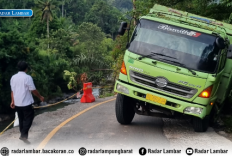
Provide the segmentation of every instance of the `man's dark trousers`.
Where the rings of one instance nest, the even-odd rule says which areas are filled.
[[[22,139],[23,138],[26,138],[27,140],[28,136],[28,133],[33,121],[34,117],[34,110],[32,105],[28,105],[30,106],[21,107],[17,107],[17,105],[15,108],[18,114],[19,122],[19,126],[21,134]]]

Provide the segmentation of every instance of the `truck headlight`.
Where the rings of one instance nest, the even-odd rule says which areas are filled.
[[[118,84],[117,85],[117,90],[123,93],[128,94],[129,94],[129,89],[126,87],[122,85]]]
[[[203,109],[204,108],[194,107],[187,107],[186,109],[185,107],[184,113],[198,114],[200,115],[202,113]]]

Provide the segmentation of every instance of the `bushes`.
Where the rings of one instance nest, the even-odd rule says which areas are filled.
[[[1,108],[0,112],[8,112],[9,110],[9,105],[11,100],[10,97],[10,91],[11,93],[10,84],[10,80],[12,75],[16,73],[17,73],[16,65],[19,60],[27,60],[27,54],[29,53],[27,50],[25,42],[24,42],[22,34],[15,30],[13,30],[6,33],[1,33],[0,31],[0,45],[1,49],[0,50],[0,86],[0,104]]]
[[[30,37],[31,41],[26,37],[32,32],[28,32],[28,34],[22,33],[14,29],[11,31],[4,33],[0,33],[0,99],[0,113],[7,113],[12,111],[9,106],[11,100],[10,95],[11,90],[10,87],[10,80],[12,76],[18,72],[16,66],[19,60],[24,60],[28,62],[31,69],[28,74],[32,76],[36,87],[42,95],[48,99],[59,95],[63,92],[68,92],[67,83],[63,78],[63,71],[67,70],[75,72],[79,75],[84,72],[88,73],[89,80],[95,83],[99,83],[110,74],[110,71],[105,72],[99,71],[91,71],[94,69],[110,68],[112,61],[110,55],[113,45],[113,40],[105,37],[105,35],[98,26],[90,23],[83,23],[83,25],[88,27],[80,27],[79,31],[81,31],[80,35],[81,35],[79,40],[75,29],[72,30],[68,29],[66,30],[61,28],[51,32],[49,40],[45,37],[35,38]],[[47,43],[49,43],[51,49],[47,49]],[[92,38],[92,35],[97,35],[96,38]],[[94,31],[85,30],[87,28]],[[34,101],[38,101],[36,97]]]

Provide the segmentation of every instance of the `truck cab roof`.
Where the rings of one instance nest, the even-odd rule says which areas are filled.
[[[189,25],[193,25],[196,27],[214,32],[215,33],[217,33],[224,37],[228,37],[232,44],[232,25],[227,23],[204,17],[186,12],[174,9],[167,7],[161,5],[155,4],[153,8],[149,11],[151,12],[146,16],[151,16],[161,18],[172,21],[182,23]]]

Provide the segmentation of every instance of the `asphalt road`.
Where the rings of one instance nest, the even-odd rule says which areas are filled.
[[[131,125],[122,125],[117,122],[115,114],[115,101],[111,101],[92,109],[76,118],[67,124],[58,131],[46,145],[45,149],[58,148],[62,148],[67,147],[71,149],[79,149],[80,147],[100,149],[110,149],[121,148],[128,149],[144,147],[156,148],[158,147],[165,148],[163,147],[169,148],[169,142],[163,133],[163,122],[161,118],[148,117],[135,115],[135,117]]]
[[[217,134],[213,128],[209,128],[207,132],[203,133],[195,133],[190,122],[186,120],[181,120],[165,119],[135,115],[134,119],[131,125],[124,126],[118,123],[115,114],[115,97],[110,97],[108,98],[98,99],[93,103],[89,103],[85,104],[77,103],[69,105],[55,111],[50,112],[46,112],[35,117],[32,127],[29,133],[30,146],[24,143],[18,139],[20,135],[18,127],[7,130],[4,134],[0,136],[0,148],[5,147],[16,150],[19,149],[58,149],[75,150],[75,155],[82,146],[89,150],[90,149],[132,149],[136,152],[142,147],[153,149],[181,149],[183,153],[189,147],[201,149],[228,149],[232,154],[232,142],[224,137]],[[67,123],[65,123],[69,118],[73,119]]]

